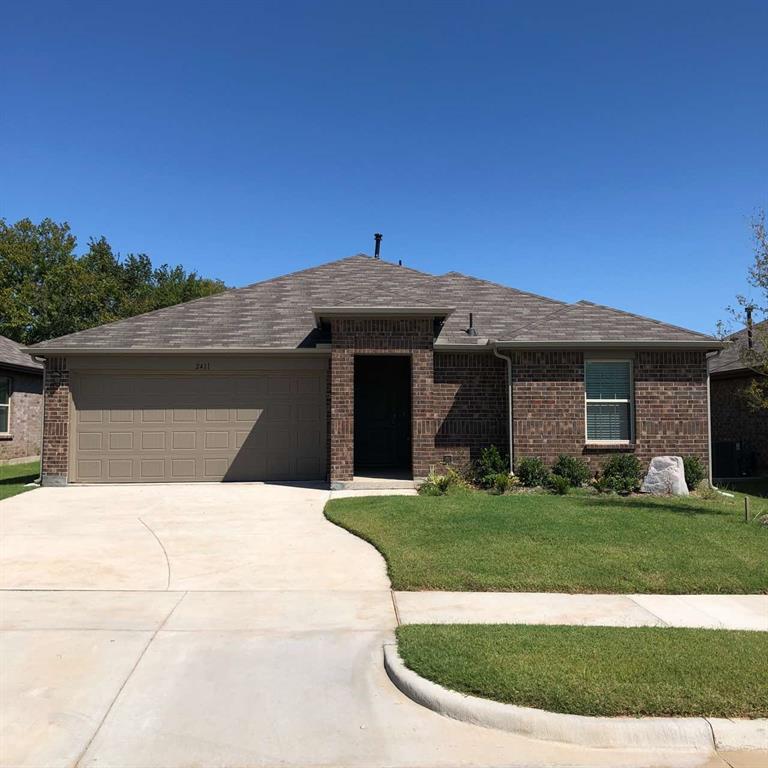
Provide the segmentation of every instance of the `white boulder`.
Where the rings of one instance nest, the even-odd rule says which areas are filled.
[[[685,480],[683,459],[678,456],[660,456],[652,459],[649,469],[641,488],[641,492],[657,495],[667,495],[686,496],[690,494]]]

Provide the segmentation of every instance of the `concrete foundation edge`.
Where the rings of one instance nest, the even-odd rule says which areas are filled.
[[[41,485],[47,487],[63,487],[67,485],[67,475],[61,475],[43,474],[41,478]]]
[[[502,730],[537,739],[597,748],[677,749],[691,751],[762,749],[768,748],[768,720],[733,720],[697,717],[685,718],[650,717],[646,718],[596,717],[564,714],[496,702],[452,691],[425,679],[406,667],[399,656],[396,644],[384,644],[384,665],[389,678],[400,691],[417,703],[445,716],[480,726]]]

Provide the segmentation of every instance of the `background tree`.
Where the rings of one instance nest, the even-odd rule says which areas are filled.
[[[200,277],[196,272],[187,272],[180,266],[161,265],[155,268],[146,254],[129,254],[123,258],[114,252],[105,238],[90,239],[86,253],[76,255],[77,242],[68,224],[45,219],[37,225],[27,218],[11,224],[0,218],[0,333],[24,344],[31,344],[145,312],[217,293],[225,289],[224,283],[218,280]]]
[[[755,321],[761,315],[768,315],[768,233],[764,211],[760,211],[752,218],[751,225],[754,247],[754,260],[748,272],[748,282],[758,293],[758,299],[741,296],[737,296],[738,306],[731,309],[731,313],[741,327],[747,326],[750,314]],[[748,404],[755,410],[768,409],[768,322],[753,324],[753,342],[751,348],[744,339],[739,342],[739,353],[743,364],[754,372],[754,377],[742,393]]]

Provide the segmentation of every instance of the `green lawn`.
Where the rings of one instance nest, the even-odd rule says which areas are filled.
[[[40,467],[38,461],[28,463],[11,465],[0,465],[0,500],[28,490],[25,485],[38,479]]]
[[[758,718],[768,716],[768,656],[765,652],[766,635],[759,632],[642,627],[638,628],[501,625],[408,625],[397,628],[399,651],[406,665],[422,676],[456,691],[509,703],[582,715],[629,716],[705,716]]]
[[[768,527],[743,522],[743,498],[715,500],[603,496],[578,492],[565,496],[521,493],[497,497],[478,492],[458,492],[442,497],[398,496],[365,497],[333,500],[326,507],[327,518],[372,543],[384,555],[395,590],[434,590],[686,593],[762,593],[768,591]],[[752,512],[768,511],[768,499],[752,498]]]

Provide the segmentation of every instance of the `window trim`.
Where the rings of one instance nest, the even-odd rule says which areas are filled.
[[[583,368],[584,400],[584,431],[586,446],[622,446],[633,445],[635,438],[635,396],[634,373],[634,359],[628,358],[585,357]],[[610,363],[625,363],[629,365],[629,400],[621,399],[606,399],[600,400],[594,399],[590,400],[587,396],[587,369],[589,363]],[[629,407],[629,439],[605,440],[590,439],[588,433],[588,403],[628,403]]]
[[[8,399],[7,403],[0,403],[0,408],[7,408],[7,430],[4,431],[0,431],[0,437],[7,437],[11,435],[11,415],[13,387],[13,377],[5,375],[1,375],[0,379],[6,379],[8,382]]]

